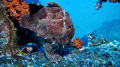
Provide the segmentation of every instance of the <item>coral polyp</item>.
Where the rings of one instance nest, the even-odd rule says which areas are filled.
[[[29,14],[29,7],[25,1],[21,0],[3,0],[4,6],[6,8],[7,8],[10,15],[13,21],[14,20],[19,20],[21,16],[21,15],[28,14]]]
[[[80,37],[76,37],[74,40],[73,38],[72,45],[77,48],[82,48],[83,46],[83,42],[78,38]]]

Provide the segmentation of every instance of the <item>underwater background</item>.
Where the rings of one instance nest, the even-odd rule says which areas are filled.
[[[101,1],[106,1],[104,0],[19,0],[20,2],[24,1],[28,4],[21,4],[24,5],[30,4],[29,7],[30,11],[28,14],[24,15],[20,16],[20,20],[18,16],[14,18],[11,14],[7,7],[5,3],[7,1],[14,1],[16,2],[18,0],[0,0],[1,1],[5,1],[4,4],[0,2],[0,67],[109,67],[120,67],[120,13],[120,0],[115,0],[114,4],[113,2],[109,2],[110,0],[106,2],[102,2],[102,7],[99,8],[101,9],[96,10],[95,7],[96,3],[101,3]],[[63,16],[60,12],[56,17],[62,17],[63,23],[61,24],[66,25],[61,28],[60,24],[55,23],[50,21],[47,21],[51,16],[46,16],[50,13],[52,15],[52,14],[57,14],[57,12],[54,13],[54,9],[56,12],[58,8],[62,13],[63,10]],[[62,32],[62,36],[60,36],[60,32],[56,31],[52,32],[52,35],[51,33],[52,29],[57,30],[52,28],[59,28],[63,30]],[[46,28],[48,23],[46,22],[51,22],[50,28],[47,33],[46,32]],[[33,14],[29,14],[31,12],[32,13],[32,11],[30,7],[32,8],[34,13]],[[55,24],[56,24],[56,27],[51,28],[53,27],[51,26]],[[46,14],[44,10],[48,11],[47,15]],[[59,22],[58,20],[54,19],[54,21]],[[54,3],[47,3],[49,2],[56,2]],[[7,17],[11,15],[13,18],[9,17]],[[68,28],[66,31],[66,26],[68,26]],[[29,9],[26,6],[25,9]],[[45,34],[50,34],[48,35],[42,35]],[[33,10],[38,10],[38,12],[36,11]],[[72,20],[71,22],[68,20]],[[44,18],[45,20],[42,19]],[[53,9],[53,13],[52,12]]]

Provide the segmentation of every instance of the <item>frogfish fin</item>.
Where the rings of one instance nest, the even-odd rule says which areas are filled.
[[[24,14],[26,15],[22,15],[19,22],[21,27],[25,28],[25,27],[29,26],[30,14]]]
[[[51,45],[47,43],[48,44],[43,45],[43,46],[45,53],[46,57],[52,62],[57,62],[61,60],[62,58],[60,55],[54,52],[54,48],[53,50]]]
[[[39,10],[45,6],[38,4],[32,3],[27,5],[29,5],[30,15],[31,18],[32,16],[33,15]]]

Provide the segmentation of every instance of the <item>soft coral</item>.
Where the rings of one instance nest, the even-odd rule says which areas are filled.
[[[82,48],[83,46],[83,42],[78,38],[80,37],[76,37],[74,40],[73,38],[72,45],[77,48]]]

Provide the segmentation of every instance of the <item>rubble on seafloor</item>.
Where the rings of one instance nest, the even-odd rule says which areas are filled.
[[[88,46],[100,46],[98,45],[109,43],[109,42],[103,35],[99,35],[99,37],[97,37],[92,34],[88,34],[87,38],[88,36]]]
[[[0,66],[35,66],[39,67],[39,66],[43,67],[47,66],[48,67],[73,67],[86,66],[90,67],[93,66],[91,67],[96,66],[111,66],[116,67],[120,66],[120,52],[119,54],[120,50],[120,42],[116,41],[113,43],[111,42],[106,44],[102,44],[99,46],[87,46],[83,48],[85,49],[81,50],[74,48],[73,52],[72,50],[71,53],[66,56],[65,56],[61,59],[62,60],[58,62],[54,62],[54,63],[50,61],[45,57],[44,53],[40,52],[36,52],[29,54],[19,57],[14,57],[14,59],[8,56],[6,56],[0,57]]]

